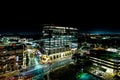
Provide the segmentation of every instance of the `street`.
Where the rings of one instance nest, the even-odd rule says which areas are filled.
[[[70,64],[72,61],[73,63],[73,61],[70,56],[68,57],[62,58],[57,60],[52,63],[54,64],[49,65],[51,64],[45,64],[43,68],[44,68],[44,72],[47,73],[45,72],[51,71],[49,72],[56,70],[54,69],[58,69],[63,66]]]

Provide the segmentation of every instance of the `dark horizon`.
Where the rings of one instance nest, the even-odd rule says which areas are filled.
[[[98,32],[115,33],[119,33],[120,31],[120,25],[119,20],[120,22],[120,17],[110,16],[6,16],[2,18],[0,33],[26,33],[24,32],[29,33],[41,33],[42,29],[43,26],[41,25],[46,24],[53,24],[56,26],[75,27],[79,29],[79,32],[91,33]]]

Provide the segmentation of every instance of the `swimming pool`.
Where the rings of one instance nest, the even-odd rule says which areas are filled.
[[[78,74],[77,72],[76,79],[79,80],[101,80],[101,79],[89,73],[83,72],[79,72]]]

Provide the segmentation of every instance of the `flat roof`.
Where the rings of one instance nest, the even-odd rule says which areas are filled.
[[[90,50],[90,56],[95,57],[101,59],[102,59],[113,62],[120,62],[120,54],[116,53],[118,52],[113,52],[102,50]]]

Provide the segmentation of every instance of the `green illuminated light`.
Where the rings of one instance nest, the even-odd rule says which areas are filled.
[[[36,66],[37,65],[39,64],[39,63],[37,59],[38,58],[34,58]]]
[[[98,79],[92,75],[87,73],[79,72],[76,76],[77,80],[92,80],[90,79],[95,80],[100,80]]]

